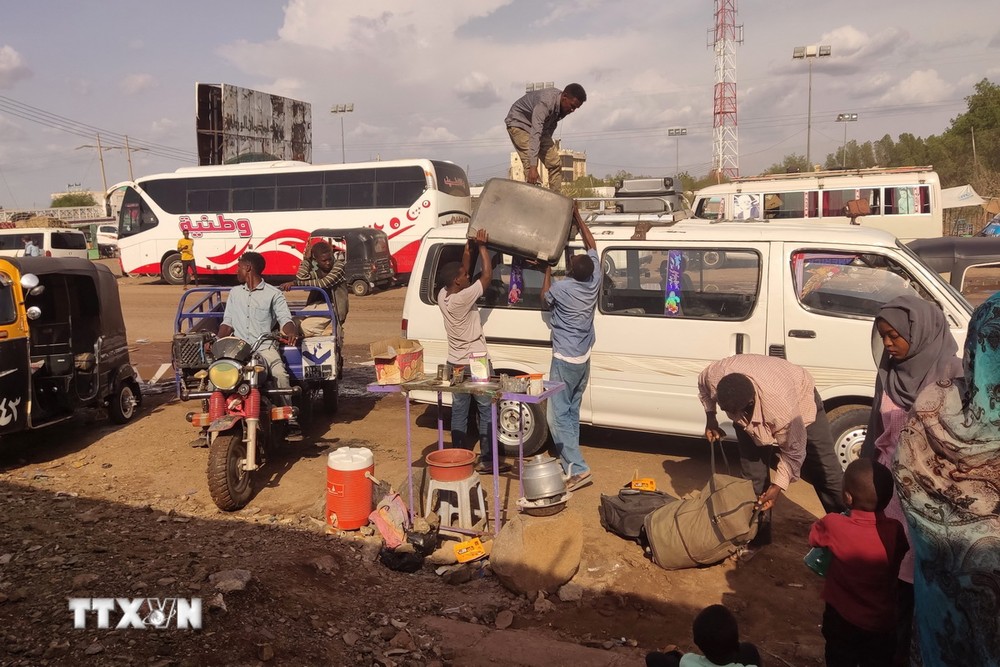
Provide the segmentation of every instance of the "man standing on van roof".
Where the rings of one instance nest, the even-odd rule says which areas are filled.
[[[442,313],[448,342],[448,365],[452,370],[461,369],[468,378],[470,354],[488,354],[479,311],[476,303],[492,280],[492,265],[486,246],[488,238],[485,229],[478,229],[476,240],[468,239],[461,262],[451,262],[442,267],[438,278],[442,286],[437,296],[438,305]],[[491,399],[484,395],[475,395],[479,413],[480,459],[475,471],[483,473],[492,472],[493,459]],[[465,443],[473,395],[457,391],[452,397],[451,434],[453,447],[468,448]],[[473,265],[472,253],[477,247],[482,271],[478,280],[470,283],[470,275]],[[508,472],[512,466],[502,461],[498,461],[499,472]]]
[[[595,342],[594,316],[602,278],[594,237],[582,219],[578,209],[574,206],[573,216],[588,252],[572,256],[566,278],[553,284],[551,280],[551,266],[547,266],[541,290],[542,303],[551,311],[552,346],[553,354],[548,379],[565,383],[566,389],[548,398],[547,421],[567,479],[567,490],[572,491],[592,483],[590,470],[579,448],[580,405],[589,380],[591,350]]]
[[[571,83],[562,90],[552,87],[529,92],[517,100],[511,107],[504,121],[514,147],[520,158],[528,184],[536,184],[540,182],[538,162],[542,161],[548,172],[550,189],[556,192],[560,191],[562,179],[562,167],[559,155],[552,138],[558,122],[581,106],[588,98],[581,84]]]
[[[756,545],[770,543],[770,510],[778,496],[800,477],[813,485],[826,512],[838,513],[844,510],[842,494],[842,467],[837,459],[826,413],[812,377],[806,370],[781,358],[754,354],[738,354],[709,364],[698,377],[699,398],[706,412],[706,438],[713,443],[725,437],[716,417],[716,406],[722,408],[733,422],[739,446],[743,477],[753,481],[762,519]],[[770,473],[771,460],[776,447],[777,467],[773,478]]]

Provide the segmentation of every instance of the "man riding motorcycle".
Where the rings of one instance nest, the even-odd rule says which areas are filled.
[[[281,290],[265,282],[261,277],[266,263],[262,255],[253,251],[244,253],[239,257],[237,277],[240,284],[231,290],[226,304],[222,323],[218,331],[218,337],[235,336],[249,343],[257,341],[260,336],[271,332],[276,321],[280,326],[282,334],[290,345],[295,345],[298,335],[297,328],[291,316],[287,302]],[[263,343],[257,351],[266,364],[277,388],[286,389],[291,388],[288,371],[274,341]],[[301,437],[301,430],[296,422],[291,421],[289,437]],[[291,405],[290,396],[278,395],[275,401],[285,406]]]

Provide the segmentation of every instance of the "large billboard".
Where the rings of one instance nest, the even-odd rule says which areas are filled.
[[[311,104],[302,101],[227,84],[210,84],[196,83],[196,127],[199,165],[215,165],[254,161],[287,160],[311,161]]]

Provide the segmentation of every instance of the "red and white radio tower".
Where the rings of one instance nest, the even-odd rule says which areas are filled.
[[[713,47],[716,55],[714,101],[714,122],[713,167],[717,178],[724,176],[730,179],[739,177],[739,165],[735,47],[743,42],[743,25],[736,25],[736,0],[714,0],[715,8],[715,21],[714,30],[709,31],[709,46]]]

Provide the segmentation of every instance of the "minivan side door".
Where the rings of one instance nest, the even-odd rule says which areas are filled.
[[[596,341],[591,358],[590,388],[593,424],[601,426],[689,435],[704,434],[704,411],[697,397],[697,378],[708,363],[738,353],[766,354],[767,295],[769,243],[725,244],[723,248],[680,241],[672,243],[603,243],[598,239],[605,274],[595,322]],[[724,250],[722,262],[716,254],[706,263],[704,256]]]

